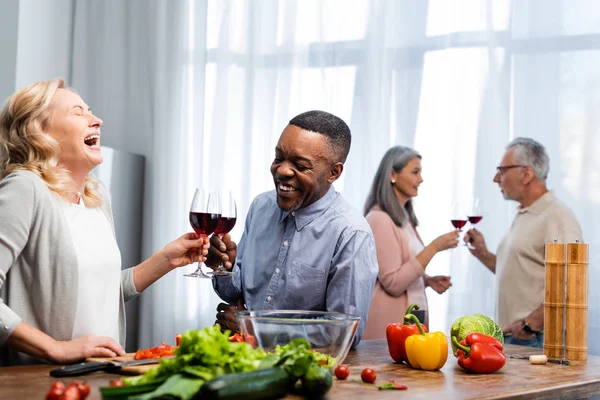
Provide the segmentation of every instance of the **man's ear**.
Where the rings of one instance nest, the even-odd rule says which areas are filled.
[[[341,162],[337,162],[331,166],[327,180],[331,184],[337,180],[341,175],[343,171],[345,165]]]
[[[535,172],[532,167],[528,167],[530,166],[524,168],[524,178],[523,182],[526,186],[527,185],[532,182],[535,178]]]

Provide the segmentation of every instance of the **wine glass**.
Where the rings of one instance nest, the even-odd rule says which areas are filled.
[[[460,204],[454,203],[452,209],[452,213],[451,223],[456,230],[459,231],[465,226],[467,222],[467,217],[466,219],[467,214]],[[460,235],[459,240],[460,242]]]
[[[481,221],[483,217],[482,214],[482,209],[480,200],[476,197],[473,201],[472,207],[470,212],[468,216],[468,220],[470,224],[471,229],[473,229],[475,225]],[[469,243],[465,243],[464,246],[469,246]]]
[[[216,230],[218,224],[221,212],[220,208],[219,193],[213,190],[199,188],[195,190],[189,214],[190,223],[196,233],[205,238]],[[202,270],[203,263],[199,261],[197,270],[193,273],[184,275],[189,277],[210,278],[213,272],[205,273]]]
[[[221,190],[219,193],[219,197],[221,204],[221,212],[216,229],[213,231],[222,239],[224,235],[230,232],[235,227],[237,216],[237,211],[235,199],[231,190]],[[226,271],[221,260],[217,269],[214,273],[214,275],[228,276],[231,275],[231,271]]]

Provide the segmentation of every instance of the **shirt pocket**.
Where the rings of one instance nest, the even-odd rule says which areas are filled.
[[[311,310],[315,309],[320,310],[324,308],[324,299],[326,284],[326,279],[325,272],[309,265],[293,261],[286,281],[285,298],[286,302],[298,309]]]

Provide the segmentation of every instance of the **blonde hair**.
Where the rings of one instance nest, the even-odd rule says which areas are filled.
[[[58,89],[70,89],[61,78],[32,84],[18,91],[9,97],[0,115],[0,179],[17,170],[25,170],[33,172],[43,180],[51,191],[63,197],[72,192],[69,189],[73,183],[68,170],[59,167],[59,161],[61,149],[60,144],[44,132],[51,124],[51,102]],[[85,188],[82,198],[87,206],[96,207],[102,205],[102,198],[97,191],[98,183],[89,173],[85,181]]]

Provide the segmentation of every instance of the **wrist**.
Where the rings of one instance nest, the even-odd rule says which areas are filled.
[[[485,264],[488,264],[492,262],[494,256],[486,247],[481,257],[481,261]]]
[[[42,350],[43,354],[43,358],[51,361],[56,362],[62,359],[61,354],[61,342],[52,338],[45,346]]]
[[[536,334],[541,332],[541,330],[534,329],[530,324],[529,320],[526,318],[522,320],[522,329],[526,332],[532,334]]]
[[[430,284],[429,280],[430,278],[426,273],[423,277],[424,282],[424,286],[427,287],[429,287],[429,282]]]
[[[152,257],[155,259],[153,264],[157,265],[159,270],[163,271],[166,273],[176,269],[176,267],[172,265],[170,258],[167,252],[164,248],[155,253]]]
[[[433,250],[434,254],[436,254],[441,251],[441,250],[437,244],[435,240],[434,241],[430,243],[429,247]]]

